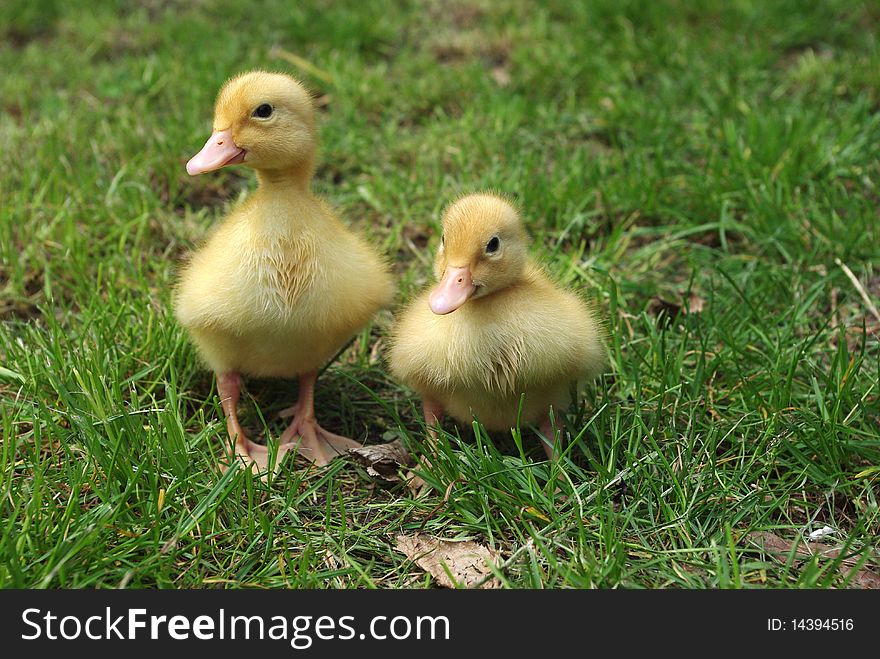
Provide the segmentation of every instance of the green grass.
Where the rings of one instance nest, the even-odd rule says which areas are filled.
[[[873,3],[856,1],[554,2],[269,2],[261,11],[251,3],[144,0],[127,3],[4,2],[0,14],[0,142],[0,357],[2,535],[0,584],[7,587],[422,587],[432,580],[393,548],[399,532],[474,539],[513,557],[501,574],[509,587],[844,587],[858,585],[857,569],[879,571],[880,327],[842,266],[850,268],[875,304],[880,304],[880,14]],[[180,259],[255,181],[242,169],[190,179],[182,166],[208,136],[214,95],[227,76],[256,67],[290,71],[322,98],[318,190],[394,260],[402,302],[427,283],[443,205],[461,192],[493,187],[520,200],[539,255],[559,279],[597,301],[609,324],[612,363],[566,415],[571,447],[560,469],[566,499],[553,495],[558,481],[529,429],[490,441],[478,430],[450,425],[434,472],[426,475],[440,490],[417,500],[402,486],[377,483],[353,462],[338,460],[324,470],[291,463],[269,484],[239,470],[221,477],[215,466],[225,432],[213,382],[171,314],[170,297]],[[415,451],[422,433],[418,400],[391,379],[381,358],[392,316],[385,311],[319,379],[318,400],[326,427],[374,443],[399,437]],[[275,413],[296,397],[293,383],[249,381],[243,412],[251,431],[281,432]],[[836,529],[837,560],[768,554],[749,535],[764,530],[792,543],[824,524]],[[301,70],[279,57],[277,47],[307,59],[318,73]],[[675,313],[689,299],[703,310]],[[657,296],[671,303],[657,316]]]

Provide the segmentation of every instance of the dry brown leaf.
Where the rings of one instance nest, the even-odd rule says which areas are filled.
[[[850,558],[844,558],[841,562],[841,570],[847,577],[851,577],[850,583],[852,587],[876,589],[880,587],[880,574],[866,567],[854,572],[858,559]],[[756,531],[748,534],[747,538],[763,548],[767,552],[787,557],[795,546],[795,542],[783,538],[769,531]],[[818,555],[829,560],[835,560],[841,553],[841,548],[827,548],[814,551],[810,546],[799,542],[794,550],[796,559],[806,560]],[[844,572],[848,567],[849,571]]]
[[[401,480],[398,473],[400,467],[407,467],[413,465],[413,459],[398,439],[388,443],[349,449],[349,454],[366,467],[369,475],[383,479],[390,482],[397,482]]]
[[[650,301],[646,312],[658,318],[658,323],[665,327],[671,326],[680,315],[682,311],[682,306],[666,300],[658,296],[654,296]]]
[[[854,574],[850,583],[854,587],[865,589],[880,589],[880,575],[872,571],[863,568]]]
[[[501,582],[495,577],[491,575],[490,562],[497,565],[500,561],[500,554],[482,545],[469,541],[453,542],[439,539],[426,534],[417,534],[412,536],[398,535],[396,549],[412,560],[420,567],[433,576],[442,587],[455,588],[460,585],[470,588],[475,586],[484,589],[501,588]]]
[[[413,496],[419,497],[430,492],[431,488],[421,477],[417,475],[411,470],[407,472],[404,478],[408,488]]]
[[[671,302],[659,296],[654,296],[648,304],[647,311],[649,314],[658,317],[658,322],[667,327],[673,324],[681,315],[691,315],[701,313],[705,307],[705,302],[703,298],[691,292],[684,303]]]
[[[688,296],[688,303],[685,309],[685,313],[692,314],[701,313],[703,310],[705,302],[703,298],[693,293]]]

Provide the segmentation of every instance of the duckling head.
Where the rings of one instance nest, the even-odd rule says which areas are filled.
[[[494,194],[482,193],[462,197],[448,207],[443,216],[441,244],[435,259],[434,270],[439,282],[429,294],[429,306],[435,314],[442,315],[455,311],[469,300],[485,297],[514,284],[522,278],[528,259],[528,239],[517,212],[510,202]]]
[[[187,164],[187,172],[192,176],[240,163],[261,171],[276,171],[305,170],[310,176],[313,168],[317,141],[314,104],[308,92],[298,81],[285,74],[258,71],[242,74],[229,80],[219,92],[215,105],[212,134],[202,149]]]

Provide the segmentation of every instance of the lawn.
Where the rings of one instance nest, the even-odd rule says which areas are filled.
[[[163,0],[105,3],[21,0],[0,7],[0,359],[1,586],[7,587],[247,587],[390,588],[435,586],[437,581],[396,549],[397,536],[421,533],[485,545],[501,556],[497,577],[510,588],[608,587],[860,587],[880,585],[880,316],[880,113],[880,9],[870,1],[632,1],[270,2]],[[378,481],[352,460],[339,459],[323,469],[288,460],[277,478],[264,482],[243,469],[221,475],[216,466],[226,434],[212,374],[204,369],[170,309],[171,294],[182,259],[256,182],[242,167],[190,179],[183,166],[209,135],[214,96],[225,78],[254,67],[286,71],[300,78],[318,98],[322,147],[314,187],[393,261],[401,305],[429,282],[442,207],[460,193],[492,188],[517,198],[534,240],[533,250],[557,279],[594,301],[607,323],[611,361],[604,377],[583,387],[565,420],[571,447],[558,470],[550,468],[530,428],[490,438],[481,429],[448,424],[429,495],[415,498],[404,485]],[[317,397],[323,425],[370,444],[399,439],[416,453],[423,433],[418,399],[391,378],[384,361],[393,310],[384,311],[321,375]],[[284,426],[276,413],[296,399],[294,382],[248,380],[242,419],[253,435],[277,436]],[[805,539],[826,526],[832,531],[816,543]]]

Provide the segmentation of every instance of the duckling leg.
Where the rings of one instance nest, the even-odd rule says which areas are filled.
[[[345,454],[348,449],[362,447],[358,442],[323,429],[316,421],[314,407],[314,390],[318,371],[313,371],[300,376],[299,398],[296,404],[281,412],[282,416],[293,416],[293,420],[280,438],[281,446],[290,449],[296,449],[303,457],[321,466],[328,464],[335,456]],[[294,441],[299,436],[299,442]]]
[[[269,461],[269,451],[267,447],[250,441],[241,426],[237,414],[237,407],[240,395],[241,379],[239,373],[217,373],[217,380],[218,393],[227,422],[227,428],[230,438],[234,439],[236,457],[242,460],[245,465],[250,466],[256,465],[260,471],[267,471]],[[276,457],[276,467],[278,466],[284,453],[288,448],[280,445]],[[230,466],[224,464],[221,468],[225,471]]]
[[[437,454],[436,444],[438,437],[437,429],[444,414],[443,406],[433,399],[425,398],[423,402],[423,414],[428,436],[425,444],[426,450],[420,461],[420,468],[428,470],[432,469],[431,460]],[[431,489],[423,479],[410,470],[406,477],[408,487],[417,497]]]
[[[549,411],[540,425],[540,433],[544,436],[539,437],[547,456],[551,463],[558,463],[559,455],[556,450],[557,440],[562,438],[561,425],[559,428],[559,433],[555,432],[553,420]],[[566,477],[561,470],[557,477],[558,482],[562,483],[566,483]],[[567,500],[567,496],[561,494],[561,489],[557,486],[555,493],[563,501]]]
[[[547,456],[551,462],[556,462],[559,456],[556,451],[557,437],[555,430],[549,411],[540,425],[540,433],[544,436],[539,438]]]
[[[438,402],[432,399],[425,398],[423,401],[423,413],[425,422],[430,439],[432,454],[434,451],[433,443],[437,440],[438,435],[437,429],[444,414],[443,406]]]

